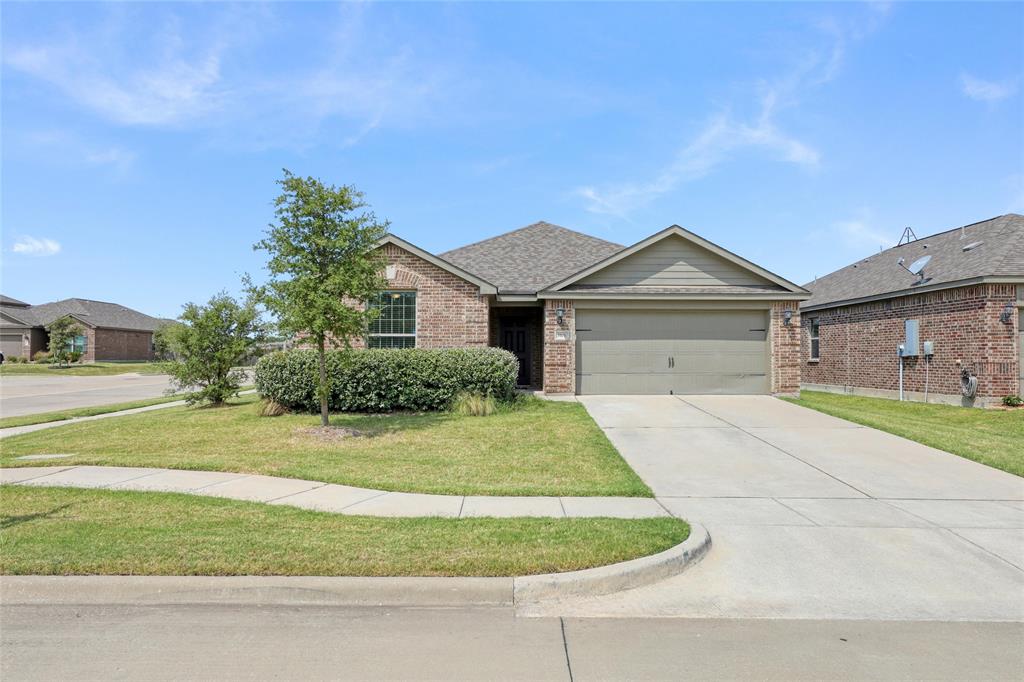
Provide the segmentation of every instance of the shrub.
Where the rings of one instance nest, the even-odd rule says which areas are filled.
[[[13,356],[11,357],[5,358],[5,363],[18,364],[25,363],[29,361],[21,356]]]
[[[263,417],[276,417],[288,413],[288,408],[281,404],[271,399],[263,399],[256,404],[257,414]]]
[[[175,360],[163,363],[164,370],[170,375],[173,388],[179,391],[187,391],[184,397],[190,405],[205,401],[219,406],[229,398],[238,395],[239,389],[245,378],[245,373],[237,368],[237,363],[256,347],[262,335],[262,325],[257,308],[252,301],[239,302],[224,292],[213,296],[206,305],[186,304],[180,317],[181,323],[172,326],[165,339]]]
[[[32,357],[33,361],[39,363],[47,362],[51,358],[49,351],[40,350],[35,353]]]
[[[69,363],[73,364],[79,362],[82,356],[82,353],[77,351],[70,351],[67,355],[67,359]]]
[[[509,351],[493,348],[458,349],[344,350],[328,352],[326,359],[330,382],[329,408],[335,411],[447,410],[458,394],[465,392],[488,396],[500,401],[513,398],[518,368],[518,360]],[[270,354],[260,359],[256,367],[256,386],[260,394],[296,411],[316,412],[319,408],[316,390],[318,369],[316,352],[312,350],[294,350]]]
[[[458,414],[466,416],[487,416],[493,413],[496,409],[496,400],[491,396],[477,393],[461,392],[454,400],[452,410]]]
[[[1018,395],[1007,395],[1002,400],[1003,405],[1011,407],[1016,407],[1021,406],[1024,402],[1024,398]]]

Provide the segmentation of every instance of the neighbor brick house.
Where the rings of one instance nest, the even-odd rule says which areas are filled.
[[[677,393],[798,393],[800,380],[799,302],[809,296],[806,290],[680,227],[672,226],[628,248],[552,224],[541,222],[435,256],[391,234],[382,241],[388,287],[373,304],[381,310],[361,345],[380,348],[503,347],[520,359],[519,384],[555,394],[590,393],[662,394]]]
[[[904,345],[902,361],[904,396],[909,399],[934,401],[983,406],[997,402],[1004,396],[1024,393],[1024,337],[1021,311],[1024,304],[1024,216],[1010,214],[911,241],[873,255],[806,285],[813,296],[801,304],[803,384],[804,388],[890,397],[899,396],[900,344]],[[974,398],[962,394],[963,371],[977,379]],[[909,272],[923,257],[929,257],[920,275]],[[932,354],[925,354],[927,341]]]
[[[6,297],[0,297],[0,339],[4,356],[30,358],[39,351],[48,350],[49,338],[46,327],[56,320],[65,317],[72,317],[84,332],[73,341],[72,349],[82,353],[82,361],[144,361],[153,359],[153,332],[168,322],[118,304],[78,298],[74,298],[38,305],[32,305]]]

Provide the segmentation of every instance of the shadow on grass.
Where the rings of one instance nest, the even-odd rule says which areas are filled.
[[[65,504],[54,508],[49,511],[23,515],[6,515],[0,516],[0,530],[7,529],[25,523],[37,520],[51,517],[72,506],[71,504]]]

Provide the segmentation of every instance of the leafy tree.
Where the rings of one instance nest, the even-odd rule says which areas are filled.
[[[251,299],[241,303],[222,291],[211,298],[206,305],[188,303],[179,319],[181,324],[169,325],[165,333],[168,346],[176,360],[164,364],[176,391],[189,391],[184,399],[190,404],[207,401],[215,405],[223,404],[229,397],[236,396],[247,375],[237,366],[254,351],[262,336],[262,325],[256,304]]]
[[[295,176],[286,169],[279,182],[284,192],[275,199],[276,223],[271,223],[264,239],[254,245],[255,250],[267,250],[269,257],[267,266],[271,279],[262,287],[252,289],[262,303],[277,317],[278,327],[282,332],[299,334],[311,340],[318,351],[319,365],[317,392],[320,403],[322,425],[328,425],[328,397],[330,393],[330,380],[326,370],[326,344],[350,347],[352,337],[361,336],[378,311],[352,303],[371,300],[386,284],[381,274],[385,266],[383,256],[374,249],[387,232],[388,221],[379,222],[373,213],[361,210],[369,206],[363,200],[364,195],[353,187],[326,185],[316,178]]]
[[[49,344],[51,361],[61,367],[71,361],[73,350],[73,342],[75,337],[83,334],[83,329],[71,316],[65,316],[54,321],[46,328],[49,334]]]
[[[174,355],[171,346],[174,336],[181,325],[181,323],[174,321],[168,321],[154,331],[153,336],[154,355],[156,360],[161,361],[169,361],[174,359]]]

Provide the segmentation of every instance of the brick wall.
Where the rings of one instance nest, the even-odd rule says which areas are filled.
[[[573,302],[569,300],[546,300],[544,308],[544,331],[543,392],[552,394],[575,393],[575,343],[574,334],[575,326]],[[560,307],[565,309],[564,325],[558,326],[556,312]],[[556,332],[564,332],[565,339],[557,338]]]
[[[802,340],[803,383],[846,389],[865,389],[887,395],[898,390],[898,369],[897,346],[904,341],[905,319],[919,319],[919,346],[923,353],[923,341],[935,341],[935,354],[930,363],[922,356],[904,358],[904,388],[914,400],[923,394],[927,369],[930,396],[959,403],[961,365],[972,368],[978,379],[978,404],[985,404],[1009,394],[1019,392],[1018,308],[1014,308],[1012,325],[1001,324],[999,315],[1007,302],[1017,297],[1013,285],[976,285],[848,306],[825,311],[804,313]],[[809,322],[816,317],[819,322],[820,360],[814,363],[809,356]]]
[[[386,244],[382,247],[388,264],[388,289],[417,291],[417,347],[429,348],[488,346],[489,337],[489,304],[486,296],[480,295],[478,286],[462,279],[393,244]],[[364,339],[352,340],[353,347],[364,347]]]
[[[793,302],[775,302],[771,304],[769,325],[770,329],[771,369],[772,373],[771,390],[772,394],[799,395],[801,379],[801,323],[797,304]],[[785,313],[788,309],[792,314],[789,326],[785,325]]]
[[[145,361],[153,359],[152,346],[152,332],[132,331],[100,328],[87,330],[88,346],[86,356],[87,361]]]

